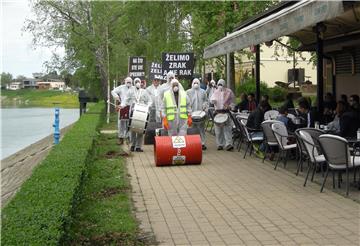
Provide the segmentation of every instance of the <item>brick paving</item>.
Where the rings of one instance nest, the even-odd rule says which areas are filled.
[[[136,215],[141,223],[141,228],[146,232],[153,232],[160,245],[359,245],[360,228],[359,223],[359,204],[327,189],[324,193],[319,193],[319,185],[309,182],[306,188],[302,186],[304,179],[282,169],[274,170],[272,166],[263,163],[258,159],[252,157],[243,159],[241,153],[236,152],[216,151],[214,136],[208,135],[208,150],[203,153],[203,163],[199,165],[183,166],[155,167],[153,153],[153,146],[144,146],[145,153],[136,153],[128,159],[128,168],[133,189],[133,198],[136,210]]]

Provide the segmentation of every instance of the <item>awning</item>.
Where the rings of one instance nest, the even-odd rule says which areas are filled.
[[[279,37],[289,35],[300,30],[320,22],[334,18],[340,15],[344,12],[343,3],[342,1],[319,1],[313,0],[307,1],[303,0],[298,2],[264,18],[233,33],[205,48],[204,53],[204,58],[206,59],[222,55],[265,42],[270,41]]]

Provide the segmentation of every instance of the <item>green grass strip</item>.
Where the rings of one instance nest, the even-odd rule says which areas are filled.
[[[9,107],[13,106],[20,107],[54,107],[54,103],[56,103],[55,105],[59,107],[68,108],[75,108],[79,107],[78,94],[73,92],[64,92],[53,90],[47,90],[25,89],[13,91],[7,90],[1,90],[1,94],[2,98],[1,101],[2,107]]]
[[[65,136],[61,142],[51,150],[49,154],[34,170],[31,176],[22,186],[15,196],[2,211],[2,220],[1,239],[3,245],[58,245],[64,234],[66,225],[71,224],[73,210],[78,198],[78,192],[86,166],[87,159],[91,158],[94,140],[97,135],[97,128],[103,115],[104,103],[99,103],[91,108],[90,112],[83,115],[70,131]]]
[[[87,174],[85,178],[81,195],[82,199],[74,216],[74,223],[70,228],[68,238],[62,243],[66,245],[143,245],[144,241],[139,236],[138,224],[133,215],[130,194],[130,185],[128,180],[125,159],[120,156],[124,153],[117,144],[117,134],[100,135],[96,142],[95,149],[94,160],[88,163]]]

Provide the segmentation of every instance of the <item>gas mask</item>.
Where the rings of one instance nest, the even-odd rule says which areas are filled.
[[[198,89],[199,88],[199,84],[198,83],[194,83],[193,87],[194,89]]]
[[[138,81],[135,85],[138,90],[141,86],[141,83],[139,82]]]
[[[174,86],[173,89],[174,92],[178,92],[179,88],[178,86]]]

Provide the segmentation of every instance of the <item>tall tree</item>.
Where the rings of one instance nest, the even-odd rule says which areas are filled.
[[[1,87],[5,86],[7,84],[11,83],[11,82],[13,79],[13,77],[11,73],[2,72],[0,76],[1,76],[0,79]]]

